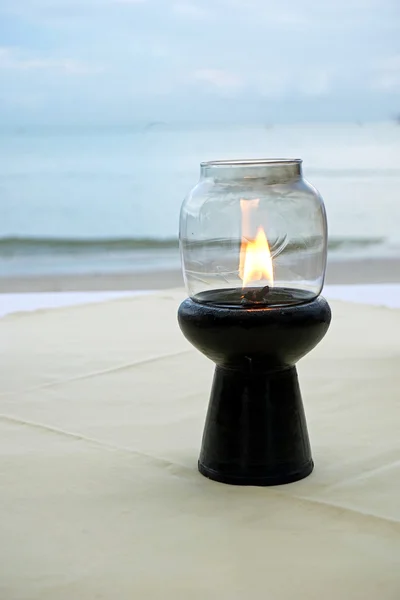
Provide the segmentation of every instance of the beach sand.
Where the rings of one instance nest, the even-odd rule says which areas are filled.
[[[174,288],[184,286],[181,272],[177,270],[151,271],[147,273],[88,274],[80,275],[54,275],[23,277],[0,277],[0,293],[64,292],[69,291],[113,291],[148,290]],[[331,284],[391,283],[400,283],[400,258],[390,258],[376,259],[358,259],[342,261],[336,259],[328,261],[326,283]]]

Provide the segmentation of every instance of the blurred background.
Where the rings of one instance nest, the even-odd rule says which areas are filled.
[[[397,0],[339,0],[335,2],[247,0],[17,0],[0,0],[0,291],[120,289],[143,289],[181,284],[177,244],[179,209],[184,196],[198,178],[200,161],[226,158],[303,157],[305,176],[320,190],[326,203],[330,231],[328,280],[333,282],[400,281],[400,5]]]

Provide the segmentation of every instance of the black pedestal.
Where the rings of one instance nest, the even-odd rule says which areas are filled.
[[[221,307],[203,304],[187,299],[180,306],[178,316],[181,329],[187,339],[197,348],[217,364],[199,459],[199,470],[205,476],[220,482],[242,485],[278,485],[302,479],[312,472],[313,466],[305,416],[296,372],[295,363],[312,349],[324,336],[329,326],[331,315],[328,303],[320,297],[308,303],[294,306],[261,308]]]

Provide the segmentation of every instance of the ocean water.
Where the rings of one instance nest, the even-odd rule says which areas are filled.
[[[186,193],[198,180],[200,161],[226,158],[303,157],[304,176],[323,194],[328,214],[330,255],[341,259],[374,256],[400,256],[400,127],[394,123],[379,124],[230,127],[141,127],[125,130],[28,130],[2,133],[0,140],[0,276],[19,276],[58,273],[101,273],[145,271],[178,267],[177,235],[180,205]]]

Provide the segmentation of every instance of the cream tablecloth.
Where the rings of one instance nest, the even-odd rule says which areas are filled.
[[[219,599],[400,600],[400,377],[400,310],[332,302],[333,320],[328,337],[298,365],[316,467],[312,476],[300,482],[278,488],[245,488],[226,486],[209,481],[197,473],[196,464],[213,369],[212,364],[188,345],[176,325],[176,310],[183,293],[173,291],[97,304],[12,315],[0,320],[0,596],[1,600],[54,600]]]

